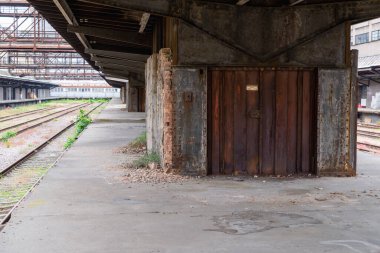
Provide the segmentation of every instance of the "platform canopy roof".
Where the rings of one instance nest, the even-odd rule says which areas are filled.
[[[10,87],[14,88],[25,87],[30,88],[47,89],[51,89],[57,87],[58,87],[58,85],[51,83],[43,81],[36,80],[19,77],[3,75],[0,75],[0,87]]]
[[[49,22],[93,68],[102,72],[106,80],[110,77],[124,79],[136,78],[140,80],[144,80],[144,68],[146,60],[153,53],[153,40],[161,36],[154,33],[154,27],[162,22],[162,17],[174,17],[191,24],[193,15],[190,5],[195,4],[204,6],[211,5],[218,5],[237,8],[301,8],[317,4],[319,8],[336,8],[348,20],[356,20],[371,19],[375,12],[380,16],[380,0],[358,0],[354,1],[336,0],[207,0],[82,0],[28,0],[40,14],[44,16]],[[112,86],[120,87],[126,83],[107,80]],[[158,32],[162,34],[163,30]]]
[[[380,85],[380,55],[372,55],[374,56],[360,57],[359,56],[358,64],[359,85],[368,85],[372,82],[379,83]]]

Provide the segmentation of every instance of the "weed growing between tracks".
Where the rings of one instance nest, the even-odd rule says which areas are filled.
[[[74,136],[69,137],[64,145],[64,148],[69,149],[78,137],[91,122],[92,124],[92,120],[88,115],[87,116],[85,111],[81,109],[78,116],[77,117],[77,122],[75,126],[75,131],[73,135]]]
[[[10,145],[9,139],[10,139],[16,136],[17,134],[16,132],[12,131],[8,131],[6,132],[0,137],[0,141],[4,143],[5,143],[5,144],[9,149]]]

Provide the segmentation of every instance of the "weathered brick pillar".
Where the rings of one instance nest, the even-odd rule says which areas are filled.
[[[171,170],[175,169],[175,161],[174,138],[175,140],[174,131],[174,125],[175,121],[174,116],[174,107],[173,105],[174,101],[174,97],[172,83],[172,57],[171,50],[167,48],[160,50],[159,57],[159,64],[158,68],[159,72],[159,78],[162,78],[163,90],[162,88],[163,111],[163,119],[164,123],[163,130],[163,163],[164,169]]]

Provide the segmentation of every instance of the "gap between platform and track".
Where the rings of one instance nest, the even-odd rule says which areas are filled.
[[[76,124],[79,121],[74,121],[58,132],[53,136],[40,145],[18,160],[13,163],[9,166],[0,172],[0,177],[4,177],[14,169],[21,165],[29,159],[35,155],[42,150],[54,140],[60,136]],[[14,204],[10,205],[8,209],[3,209],[0,211],[4,214],[0,219],[0,231],[6,222],[7,223],[11,217],[11,215],[14,210],[20,203],[35,187],[42,179],[46,173],[45,173],[40,177],[39,177],[24,195]],[[62,152],[50,166],[45,170],[47,171],[57,163],[64,153],[65,150],[62,150]],[[93,112],[105,103],[101,103],[95,107],[85,114],[88,115]]]

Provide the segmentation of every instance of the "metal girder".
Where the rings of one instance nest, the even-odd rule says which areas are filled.
[[[116,41],[127,42],[135,45],[147,47],[152,47],[152,34],[141,34],[133,32],[117,30],[113,30],[94,27],[67,25],[67,32],[78,33],[95,37],[107,39]]]
[[[88,65],[84,64],[70,64],[72,65],[66,64],[14,64],[10,63],[8,64],[1,64],[0,69],[36,69],[40,68],[51,69],[74,69],[78,68],[83,69],[92,69],[92,67]]]
[[[85,53],[93,55],[111,58],[118,59],[123,59],[131,61],[140,62],[145,63],[146,62],[150,55],[134,54],[130,53],[126,53],[114,51],[101,50],[91,49],[87,49],[86,48]]]
[[[145,63],[132,61],[126,60],[116,59],[101,57],[97,56],[93,56],[92,55],[91,60],[96,62],[103,63],[107,64],[107,63],[120,65],[128,67],[140,69],[144,69],[145,67]]]

